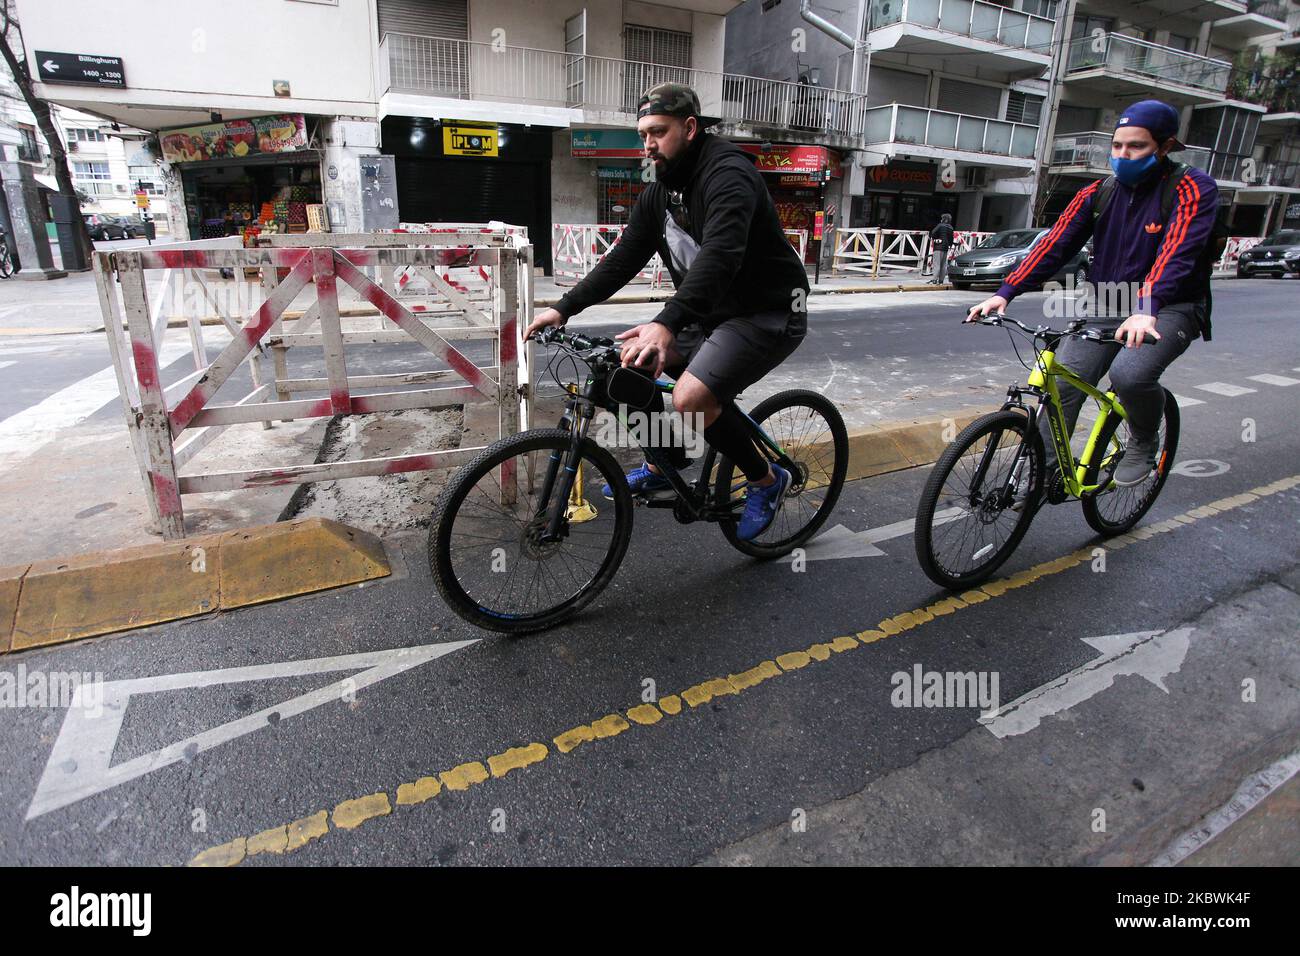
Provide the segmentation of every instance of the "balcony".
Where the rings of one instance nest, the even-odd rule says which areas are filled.
[[[1248,0],[1245,12],[1216,20],[1213,25],[1213,40],[1220,45],[1239,46],[1257,38],[1286,32],[1289,12],[1286,0]]]
[[[1074,38],[1070,41],[1065,79],[1068,86],[1122,98],[1137,98],[1143,95],[1159,93],[1160,98],[1178,103],[1219,101],[1224,97],[1232,67],[1229,62],[1193,54],[1114,33]]]
[[[1206,147],[1187,146],[1174,158],[1202,170],[1214,178],[1220,187],[1235,188],[1239,189],[1248,185],[1245,174],[1254,161],[1240,156],[1218,153]]]
[[[1137,9],[1144,12],[1170,14],[1199,22],[1214,21],[1244,13],[1247,7],[1245,0],[1202,0],[1196,3],[1190,3],[1186,0],[1149,0],[1137,5]]]
[[[1054,138],[1048,164],[1051,174],[1066,175],[1105,176],[1112,172],[1109,162],[1113,134],[1099,131],[1085,132],[1059,135]]]
[[[897,104],[866,109],[864,116],[863,140],[869,149],[889,156],[902,155],[919,156],[937,159],[951,158],[974,164],[1027,168],[1033,167],[1038,131],[1038,127],[986,118]]]
[[[870,38],[873,55],[891,59],[890,53],[906,56],[909,65],[943,70],[943,60],[956,54],[963,56],[970,65],[995,71],[1009,78],[1037,76],[1050,64],[1051,42],[1056,21],[980,0],[872,0]]]
[[[411,95],[502,104],[501,113],[529,108],[553,111],[564,123],[633,124],[638,100],[645,89],[665,81],[686,83],[698,92],[705,115],[720,116],[726,124],[802,133],[831,145],[855,146],[862,124],[866,96],[819,86],[587,55],[506,46],[494,49],[491,43],[388,33],[380,45],[380,96]],[[479,118],[461,110],[457,118]]]

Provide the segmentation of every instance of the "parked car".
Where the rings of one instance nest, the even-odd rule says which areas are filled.
[[[995,234],[967,252],[955,257],[949,271],[949,279],[955,289],[967,289],[976,284],[1000,285],[1048,233],[1049,229],[1032,228],[1001,231]],[[1052,279],[1063,283],[1072,274],[1076,285],[1087,282],[1090,248],[1085,247],[1068,260]]]
[[[1280,231],[1239,255],[1236,274],[1238,278],[1246,278],[1261,274],[1268,274],[1279,278],[1285,275],[1288,270],[1286,258],[1291,251],[1300,249],[1300,230],[1293,229]]]
[[[143,218],[139,215],[116,216],[118,222],[126,229],[128,237],[135,238],[146,238],[146,225]]]
[[[1289,250],[1285,255],[1284,262],[1288,271],[1300,275],[1300,247]]]
[[[94,241],[101,241],[127,238],[128,234],[125,226],[114,216],[103,214],[85,214],[84,218],[90,237]]]

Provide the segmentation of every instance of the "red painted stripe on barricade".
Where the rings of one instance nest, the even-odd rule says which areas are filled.
[[[132,349],[137,380],[140,386],[147,389],[157,387],[159,380],[158,376],[159,372],[157,364],[155,352],[147,343],[133,340]]]
[[[158,505],[160,515],[165,516],[175,515],[181,512],[181,502],[178,488],[175,482],[161,475],[151,471],[149,475]]]
[[[516,341],[517,317],[512,316],[502,323],[500,335],[501,336],[500,351],[502,364],[513,362],[517,359]]]

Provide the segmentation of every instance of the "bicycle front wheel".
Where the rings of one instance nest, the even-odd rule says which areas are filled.
[[[623,472],[611,454],[588,439],[582,443],[573,494],[559,506],[565,509],[558,538],[551,540],[546,533],[571,441],[570,433],[559,428],[534,430],[500,440],[455,474],[435,506],[427,551],[434,582],[451,609],[466,621],[484,629],[519,634],[554,626],[589,604],[611,580],[626,552],[633,524],[633,502]],[[599,492],[603,484],[610,485],[615,499],[607,502]]]
[[[1101,485],[1100,490],[1082,495],[1082,507],[1085,520],[1099,535],[1112,536],[1127,532],[1136,524],[1155,502],[1172,468],[1179,440],[1180,416],[1176,398],[1166,388],[1164,408],[1157,435],[1160,447],[1155,468],[1141,484],[1121,487],[1114,485],[1111,478],[1131,438],[1128,422],[1115,415],[1110,416],[1098,438],[1093,458],[1085,472],[1084,485]]]
[[[1025,534],[1034,516],[1034,504],[1044,476],[1044,452],[1038,432],[1027,433],[1028,418],[1016,412],[1002,411],[979,418],[960,433],[936,463],[922,493],[915,522],[914,541],[918,560],[929,579],[952,590],[968,589],[987,579],[1010,556]],[[1017,510],[1013,506],[1018,501],[1030,503]],[[1018,476],[1014,473],[1018,458],[1021,462]]]
[[[779,393],[760,402],[749,415],[785,453],[795,466],[790,491],[769,527],[753,540],[741,541],[736,535],[737,521],[721,520],[721,530],[729,542],[742,553],[761,558],[777,558],[808,542],[828,518],[838,500],[848,469],[848,435],[843,419],[835,404],[820,393],[796,389]],[[729,460],[721,456],[715,479],[715,500],[735,500],[742,494],[746,483],[744,474]],[[762,449],[768,458],[774,457],[770,449]]]

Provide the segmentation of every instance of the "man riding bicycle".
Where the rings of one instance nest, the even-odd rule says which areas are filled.
[[[1119,119],[1113,135],[1111,164],[1115,176],[1087,185],[1073,199],[1052,228],[992,296],[971,309],[966,321],[1003,311],[1019,292],[1039,287],[1094,236],[1094,258],[1088,279],[1094,287],[1131,292],[1109,303],[1094,295],[1097,307],[1088,325],[1105,333],[1110,342],[1068,337],[1057,354],[1058,360],[1094,386],[1109,369],[1111,385],[1124,405],[1132,437],[1113,477],[1120,487],[1141,484],[1153,469],[1159,449],[1157,432],[1165,399],[1158,377],[1200,335],[1210,339],[1208,299],[1211,264],[1202,257],[1216,222],[1218,199],[1216,181],[1201,170],[1172,162],[1166,154],[1184,147],[1176,138],[1180,116],[1173,107],[1154,99],[1132,104]],[[1072,434],[1085,394],[1063,383],[1060,396],[1067,432]],[[1049,473],[1040,490],[1043,496],[1052,485],[1055,457],[1048,456]],[[1043,416],[1039,424],[1045,445],[1051,447],[1048,416]]]
[[[663,83],[645,92],[638,105],[638,130],[655,175],[642,192],[619,241],[588,276],[532,321],[526,335],[563,323],[587,307],[603,302],[633,279],[657,251],[667,266],[677,291],[654,320],[619,333],[622,364],[674,377],[673,402],[676,412],[700,416],[706,440],[744,472],[748,483],[745,510],[735,532],[740,540],[752,540],[772,523],[790,486],[791,474],[778,465],[770,464],[748,436],[732,399],[786,360],[806,334],[807,272],[786,238],[771,198],[751,159],[735,145],[703,130],[718,121],[701,116],[698,95],[683,84]],[[625,476],[634,495],[670,489],[669,482],[648,461]],[[673,465],[686,465],[684,451],[672,448]]]

